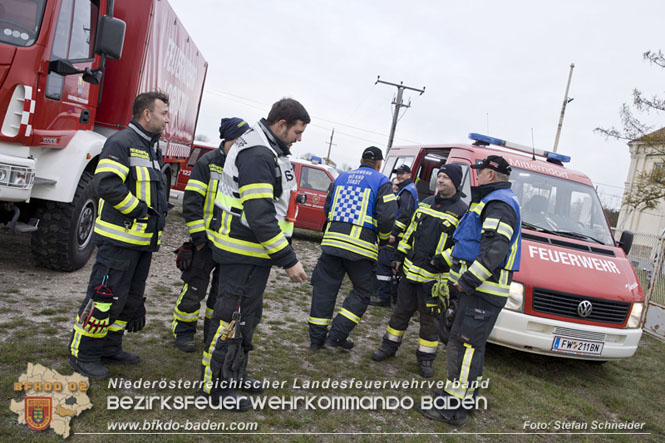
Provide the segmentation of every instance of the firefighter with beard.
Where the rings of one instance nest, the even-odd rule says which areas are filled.
[[[237,381],[241,390],[251,393],[263,393],[262,384],[247,374],[248,353],[253,349],[252,337],[262,317],[263,295],[272,265],[283,267],[292,282],[304,282],[308,278],[289,241],[294,223],[286,220],[291,191],[296,189],[292,166],[288,158],[292,144],[300,140],[310,118],[304,107],[295,100],[284,97],[273,105],[266,119],[261,120],[237,140],[228,153],[218,190],[215,203],[221,210],[221,228],[213,238],[213,258],[219,265],[221,278],[212,318],[209,340],[206,344],[202,360],[202,394],[211,397],[213,404],[223,400],[230,410],[247,411],[250,407],[250,400],[238,394],[228,382]]]
[[[480,163],[470,167],[478,170],[477,177],[478,186],[472,187],[472,202],[467,213],[463,217],[453,237],[455,243],[453,249],[445,251],[440,258],[450,266],[449,288],[451,297],[457,297],[457,311],[449,333],[447,352],[447,379],[443,390],[436,393],[440,397],[431,409],[419,410],[425,417],[459,426],[465,422],[467,413],[463,400],[473,399],[482,376],[486,343],[501,310],[507,301],[514,272],[519,270],[521,247],[521,220],[519,203],[511,188],[509,177],[512,168],[502,156],[490,155]]]
[[[88,285],[86,296],[78,312],[69,346],[69,365],[76,371],[94,380],[103,380],[110,376],[109,370],[102,362],[118,364],[138,364],[139,355],[122,349],[123,332],[138,332],[145,326],[146,316],[144,292],[153,253],[159,249],[167,211],[166,184],[162,171],[162,153],[157,143],[168,122],[168,96],[160,92],[141,93],[135,98],[132,108],[133,117],[127,128],[113,134],[105,142],[94,175],[94,187],[99,199],[98,217],[95,222],[93,239],[98,249]]]
[[[340,174],[330,187],[324,207],[328,223],[321,244],[322,251],[312,275],[312,297],[309,321],[310,349],[316,350],[324,346],[329,349],[351,349],[354,343],[347,338],[365,312],[375,288],[375,269],[379,246],[388,243],[397,206],[391,183],[380,171],[383,158],[382,151],[373,145],[363,151],[360,168]],[[345,299],[342,308],[333,321],[333,313],[337,296],[345,274],[349,276],[354,288]]]
[[[219,148],[208,152],[199,159],[193,168],[184,192],[183,203],[183,213],[191,239],[178,250],[176,262],[182,273],[181,278],[185,283],[176,302],[173,316],[172,329],[177,349],[186,352],[193,352],[196,348],[194,338],[202,300],[205,298],[212,271],[212,283],[206,305],[204,325],[204,343],[207,341],[218,286],[219,270],[212,257],[212,238],[220,228],[221,210],[214,205],[219,182],[221,181],[225,158],[235,140],[248,130],[250,126],[241,118],[222,118],[219,130],[222,141]]]
[[[419,312],[420,331],[416,354],[421,376],[426,377],[433,377],[432,364],[437,352],[439,329],[438,319],[441,309],[437,295],[439,290],[445,288],[449,272],[439,272],[432,263],[433,257],[452,246],[452,236],[461,218],[468,208],[461,198],[461,194],[458,190],[463,176],[462,168],[454,163],[441,166],[437,175],[437,190],[436,194],[423,200],[416,211],[393,257],[393,269],[396,273],[403,262],[404,275],[398,287],[397,303],[394,307],[381,345],[372,356],[372,360],[381,361],[394,356],[400,345],[411,318],[415,312]]]
[[[392,172],[396,174],[397,186],[397,202],[398,208],[388,245],[382,248],[379,254],[376,273],[377,283],[377,291],[376,296],[371,298],[370,305],[374,306],[391,307],[391,300],[396,301],[397,291],[396,285],[394,284],[396,276],[392,274],[391,264],[396,247],[401,240],[418,204],[418,193],[415,185],[411,179],[411,170],[408,165],[402,164]]]

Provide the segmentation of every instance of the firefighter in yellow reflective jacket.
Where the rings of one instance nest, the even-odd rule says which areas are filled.
[[[416,354],[421,376],[426,377],[433,377],[432,364],[437,352],[439,329],[438,321],[440,310],[438,296],[439,288],[446,289],[448,272],[439,272],[432,262],[434,256],[451,247],[453,243],[452,237],[460,219],[467,209],[467,204],[462,201],[461,194],[458,190],[463,176],[462,168],[454,163],[441,166],[437,174],[437,193],[420,203],[393,257],[393,269],[396,273],[403,262],[405,276],[400,282],[397,292],[397,303],[394,307],[381,345],[372,356],[373,361],[382,361],[394,355],[399,347],[412,315],[418,310],[420,327],[418,345]]]
[[[234,397],[234,410],[248,410],[249,401],[217,382],[227,379],[225,361],[230,346],[226,340],[229,324],[239,315],[239,332],[241,336],[241,349],[233,348],[233,356],[243,367],[234,369],[242,380],[243,389],[251,393],[260,393],[263,389],[246,373],[247,353],[252,350],[252,337],[262,315],[263,294],[272,264],[283,267],[293,282],[304,282],[307,277],[289,241],[293,231],[293,223],[286,220],[291,191],[295,189],[295,178],[288,156],[293,143],[299,141],[310,119],[304,107],[294,99],[282,99],[274,104],[267,118],[260,121],[236,141],[227,156],[215,203],[222,210],[220,231],[213,238],[213,257],[220,267],[219,290],[213,313],[209,339],[202,360],[203,394],[212,396],[216,402],[222,397]]]
[[[144,290],[153,252],[158,251],[167,209],[166,186],[161,170],[162,154],[157,142],[168,121],[168,97],[163,93],[151,92],[137,95],[132,108],[133,118],[128,127],[109,137],[105,143],[94,176],[94,186],[99,198],[99,214],[94,225],[94,237],[98,250],[85,298],[78,313],[69,345],[69,364],[76,371],[92,379],[101,380],[109,377],[109,370],[101,362],[129,364],[139,363],[139,355],[121,349],[124,331],[137,332],[145,326]]]
[[[183,214],[189,231],[192,248],[188,253],[193,255],[188,268],[183,270],[181,277],[185,283],[176,302],[172,325],[172,330],[177,348],[185,352],[195,352],[194,338],[202,300],[205,298],[211,272],[213,273],[210,295],[207,300],[204,324],[204,342],[206,342],[216,298],[219,275],[218,267],[212,257],[212,241],[221,224],[221,209],[215,206],[215,199],[222,174],[226,155],[237,138],[249,129],[249,125],[241,118],[222,118],[219,131],[222,141],[219,148],[208,152],[199,159],[193,168],[184,192],[183,203]]]
[[[461,402],[473,398],[483,372],[485,345],[501,310],[508,299],[513,273],[520,269],[521,237],[520,206],[508,180],[512,168],[502,156],[490,155],[480,163],[470,167],[478,170],[478,186],[472,187],[472,202],[454,234],[455,246],[434,260],[446,262],[450,268],[449,288],[451,297],[457,297],[457,311],[449,335],[447,350],[447,379],[443,391],[438,393],[446,398],[435,403],[435,408],[420,410],[425,417],[455,425],[464,423],[471,402]]]
[[[380,172],[383,156],[379,148],[372,146],[363,151],[360,168],[340,174],[330,188],[324,207],[328,222],[321,244],[322,252],[311,279],[313,288],[309,322],[310,348],[315,350],[321,347],[351,349],[354,344],[346,338],[360,320],[366,310],[375,288],[376,280],[374,272],[378,255],[378,246],[388,243],[397,207],[396,198],[392,189],[392,183]],[[349,276],[354,288],[345,299],[342,308],[333,321],[333,313],[338,292],[345,274]]]

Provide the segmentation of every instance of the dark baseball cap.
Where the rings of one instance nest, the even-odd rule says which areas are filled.
[[[392,170],[394,171],[391,172],[396,173],[410,173],[412,172],[410,167],[408,165],[404,164],[403,164],[398,167]]]
[[[513,169],[503,157],[496,155],[490,155],[480,163],[469,166],[473,169],[483,169],[487,168],[492,169],[500,173],[509,175]]]
[[[375,146],[371,146],[369,147],[368,147],[364,150],[362,155],[362,159],[371,160],[383,160],[383,156],[382,151],[381,149]]]

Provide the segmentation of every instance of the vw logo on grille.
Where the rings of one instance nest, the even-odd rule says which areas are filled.
[[[579,303],[577,310],[579,316],[584,318],[588,317],[591,313],[593,308],[591,302],[587,300],[583,300],[583,301]]]

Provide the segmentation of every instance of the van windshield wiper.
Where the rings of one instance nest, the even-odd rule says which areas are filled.
[[[555,234],[555,232],[542,227],[528,222],[522,221],[521,226],[526,228],[529,229],[535,230],[539,232],[542,232],[551,234]]]
[[[564,231],[554,231],[555,234],[557,234],[573,238],[585,240],[590,240],[595,242],[601,244],[605,245],[605,243],[591,236],[584,234],[576,232]]]

